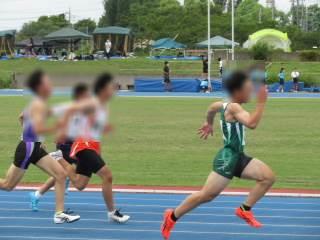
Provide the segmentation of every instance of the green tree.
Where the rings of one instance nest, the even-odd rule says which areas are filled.
[[[122,26],[126,27],[129,23],[128,19],[130,7],[133,4],[139,2],[141,3],[145,1],[141,0],[141,1],[137,0],[129,0],[131,1],[125,0],[104,0],[103,2],[103,6],[105,11],[103,16],[101,17],[99,22],[99,26],[112,26],[110,25],[117,26]]]
[[[21,30],[18,34],[18,39],[23,39],[33,37],[43,37],[52,32],[69,25],[69,23],[66,19],[64,14],[59,14],[61,15],[47,16],[42,16],[36,21],[29,22],[24,24]]]
[[[74,24],[74,28],[78,30],[87,34],[92,34],[96,27],[96,22],[93,20],[89,18],[87,19],[79,20],[78,22]]]

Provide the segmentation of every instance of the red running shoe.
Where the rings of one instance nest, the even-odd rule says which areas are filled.
[[[176,223],[177,222],[173,221],[171,217],[174,211],[173,209],[169,209],[165,211],[164,216],[163,222],[161,226],[161,229],[162,235],[165,240],[169,240],[171,233]]]
[[[254,216],[252,211],[246,211],[242,210],[240,207],[236,209],[236,212],[235,212],[238,217],[244,220],[251,226],[257,228],[259,228],[263,226],[260,222],[256,220]]]

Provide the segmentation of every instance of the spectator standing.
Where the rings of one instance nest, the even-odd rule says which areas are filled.
[[[167,92],[172,90],[171,87],[170,71],[169,61],[165,61],[163,70],[164,80],[164,87],[166,92],[167,90]]]
[[[112,43],[110,40],[111,39],[107,39],[105,43],[105,50],[107,59],[110,60],[111,55]]]
[[[202,64],[203,64],[202,74],[202,78],[206,80],[208,79],[208,58],[206,57],[207,58],[203,58]]]
[[[285,78],[285,69],[282,67],[280,70],[279,74],[278,75],[279,79],[279,83],[280,85],[278,91],[278,92],[282,92],[282,93],[284,92]]]
[[[298,68],[294,68],[294,69],[291,74],[292,80],[293,80],[294,88],[293,90],[296,92],[298,92],[299,88],[298,83],[299,85],[300,72],[296,69]]]

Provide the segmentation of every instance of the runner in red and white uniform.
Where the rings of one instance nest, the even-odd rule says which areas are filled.
[[[109,167],[105,163],[101,156],[101,140],[102,136],[110,131],[110,126],[108,123],[108,115],[107,106],[106,106],[113,96],[115,88],[113,78],[110,74],[102,74],[97,79],[94,85],[93,90],[95,96],[88,100],[80,103],[74,103],[70,108],[65,115],[65,122],[74,115],[80,112],[84,114],[83,127],[79,128],[77,138],[73,143],[70,155],[73,158],[77,159],[77,167],[75,171],[67,162],[62,159],[61,163],[67,171],[70,179],[75,187],[79,190],[85,189],[89,182],[92,174],[98,175],[102,181],[102,189],[103,195],[108,211],[108,216],[110,220],[120,223],[124,223],[128,221],[130,217],[127,215],[123,215],[115,208],[112,190],[112,173]]]
[[[79,113],[72,116],[69,121],[67,127],[66,131],[59,134],[59,140],[56,145],[56,151],[49,154],[51,157],[56,160],[63,158],[71,165],[76,165],[77,162],[76,159],[70,157],[71,148],[75,139],[77,138],[80,129],[84,127],[85,120],[82,113]],[[30,206],[33,211],[39,211],[38,205],[40,200],[55,184],[55,180],[52,176],[36,191],[29,193],[30,199]],[[73,101],[78,103],[87,99],[89,99],[90,95],[89,87],[86,84],[80,83],[73,88]],[[65,103],[54,106],[50,110],[50,115],[60,118],[64,116],[65,112],[69,109],[72,103]],[[67,179],[66,184],[66,194],[68,190],[69,179]]]

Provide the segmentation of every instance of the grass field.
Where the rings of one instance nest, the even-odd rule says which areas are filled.
[[[207,107],[212,100],[208,99],[174,98],[133,98],[117,97],[112,104],[112,118],[116,131],[103,142],[103,155],[113,170],[116,184],[143,185],[190,186],[197,186],[203,183],[212,167],[212,158],[221,146],[222,140],[220,129],[217,124],[214,137],[206,142],[200,140],[196,134],[196,130],[202,124]],[[268,104],[264,119],[257,131],[247,131],[247,153],[263,160],[272,167],[278,176],[276,187],[285,188],[298,188],[315,189],[320,187],[319,171],[320,167],[320,127],[319,123],[320,113],[319,109],[320,99],[271,99]],[[21,130],[16,118],[28,100],[22,97],[0,97],[0,107],[1,111],[0,120],[0,140],[0,175],[2,176],[12,161],[13,155]],[[26,175],[25,182],[42,182],[46,177],[33,167]],[[236,187],[250,187],[252,183],[237,180],[231,186]],[[53,150],[52,138],[47,138],[48,149]],[[54,101],[61,101],[66,99],[56,97]],[[248,105],[249,110],[254,105]],[[97,183],[97,178],[92,180]]]
[[[104,71],[110,71],[120,75],[151,75],[162,76],[163,61],[150,60],[144,57],[140,57],[138,58],[117,60],[105,61],[55,62],[45,62],[32,59],[24,59],[5,61],[0,61],[0,72],[14,72],[18,74],[25,74],[37,68],[41,68],[53,74],[95,74]],[[302,74],[302,80],[308,81],[314,83],[320,84],[320,62],[274,62],[270,67],[268,71],[273,80],[277,80],[277,74],[281,67],[286,67],[287,79],[290,80],[290,73],[296,66]],[[201,76],[202,66],[201,61],[171,61],[172,76]],[[213,71],[213,75],[218,75],[218,69],[217,62],[214,62],[212,67]],[[248,65],[248,61],[243,61],[242,63],[238,62],[239,68],[244,64]]]

